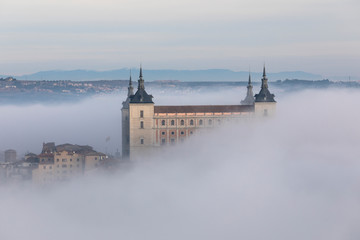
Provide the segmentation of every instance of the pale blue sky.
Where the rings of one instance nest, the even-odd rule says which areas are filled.
[[[88,0],[0,0],[0,74],[20,74],[53,69],[86,69],[103,70],[137,66],[141,61],[147,69],[197,69],[220,68],[236,70],[247,70],[250,65],[253,71],[260,69],[265,60],[270,72],[301,70],[328,76],[338,75],[345,76],[360,76],[360,29],[357,25],[360,21],[360,4],[354,0],[295,0],[291,1],[279,0],[268,1],[264,0],[221,0],[184,0],[180,1],[164,0],[147,1],[143,0],[104,0],[100,1]]]

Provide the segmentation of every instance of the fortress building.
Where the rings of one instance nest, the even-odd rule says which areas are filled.
[[[222,125],[228,122],[239,122],[257,117],[266,117],[275,114],[276,106],[276,102],[273,94],[271,94],[268,88],[268,82],[264,65],[261,89],[259,93],[254,96],[253,95],[250,73],[247,89],[247,94],[245,99],[241,101],[241,105],[202,105],[180,106],[155,106],[153,100],[153,96],[148,94],[145,89],[142,67],[140,67],[140,73],[137,90],[135,94],[130,75],[127,99],[123,102],[122,113],[122,152],[123,158],[138,159],[147,156],[158,149],[158,147],[184,141],[188,137],[202,130]]]

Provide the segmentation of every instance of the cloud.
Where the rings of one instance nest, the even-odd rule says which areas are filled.
[[[250,122],[227,126],[197,135],[182,144],[165,150],[158,156],[139,162],[129,171],[122,171],[111,176],[90,176],[57,186],[46,191],[27,187],[23,189],[1,187],[0,210],[1,239],[120,239],[261,239],[358,239],[360,235],[359,227],[359,164],[356,144],[360,134],[356,127],[359,121],[360,115],[354,110],[359,99],[358,91],[331,90],[327,91],[309,91],[278,97],[277,118],[266,121]]]

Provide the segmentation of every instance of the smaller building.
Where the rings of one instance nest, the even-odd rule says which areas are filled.
[[[5,162],[16,162],[17,158],[17,154],[15,150],[11,149],[7,150],[5,152]]]
[[[42,153],[37,156],[39,160],[38,168],[33,171],[33,182],[40,185],[47,185],[56,182],[67,181],[77,176],[83,175],[90,171],[95,170],[101,166],[107,157],[105,154],[95,151],[89,146],[84,146],[69,144],[64,144],[55,146],[55,143],[44,143],[43,146]]]
[[[4,184],[4,183],[8,184],[15,183],[21,183],[27,181],[31,181],[32,179],[32,173],[33,169],[37,168],[37,164],[28,163],[24,161],[16,161],[18,162],[14,162],[0,163],[0,184]]]

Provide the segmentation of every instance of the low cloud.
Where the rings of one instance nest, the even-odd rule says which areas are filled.
[[[194,136],[183,144],[165,149],[157,156],[136,163],[131,170],[119,172],[110,176],[90,176],[60,185],[46,191],[29,186],[23,189],[4,187],[0,188],[0,239],[7,239],[180,239],[334,239],[360,239],[359,199],[360,166],[356,144],[360,136],[357,126],[360,116],[356,109],[359,98],[359,91],[309,91],[291,95],[278,101],[278,112],[276,118],[265,121],[250,122],[227,126]]]

